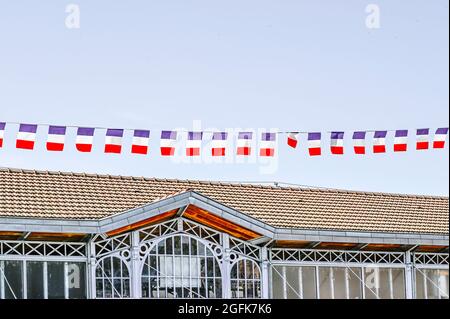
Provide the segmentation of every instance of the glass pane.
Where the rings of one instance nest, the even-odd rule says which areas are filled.
[[[319,285],[320,299],[331,299],[332,295],[331,294],[331,277],[330,275],[331,267],[319,267]]]
[[[392,269],[392,282],[393,298],[396,299],[405,299],[405,278],[404,270],[402,269]]]
[[[391,298],[390,283],[390,275],[389,273],[390,269],[388,268],[380,268],[379,271],[379,298],[384,299],[389,299]]]
[[[191,255],[194,256],[198,255],[197,245],[197,241],[195,239],[191,238]]]
[[[428,269],[423,269],[422,271],[425,275],[425,279],[424,286],[426,286],[426,293],[428,299],[441,299],[448,298],[448,270]]]
[[[286,278],[287,282],[286,286],[287,292],[287,298],[290,299],[299,299],[301,295],[300,291],[299,290],[299,267],[286,267]]]
[[[333,274],[334,294],[334,299],[347,299],[347,289],[346,276],[347,268],[341,267],[335,267],[331,270],[333,270]]]
[[[87,297],[86,294],[86,263],[71,263],[69,262],[67,267],[68,285],[69,299],[84,299]]]
[[[166,239],[166,254],[172,254],[173,252],[173,241],[171,237],[170,237]]]
[[[174,254],[179,255],[181,254],[181,237],[175,237],[174,240],[174,245],[175,249]]]
[[[364,286],[365,298],[368,299],[377,299],[377,297],[379,293],[379,268],[371,267],[368,267],[364,268]]]
[[[301,271],[302,273],[303,296],[304,299],[315,299],[316,297],[316,274],[315,267],[302,267]]]
[[[277,299],[282,299],[284,298],[283,285],[284,281],[282,277],[281,278],[283,271],[283,267],[281,266],[273,266],[272,271],[272,298]]]
[[[416,298],[419,299],[425,299],[425,294],[424,277],[422,273],[424,270],[419,271],[419,270],[416,269],[415,273],[416,291]]]
[[[27,299],[44,299],[44,289],[43,266],[43,262],[32,262],[28,261],[30,262],[26,262],[27,274]]]
[[[101,277],[111,277],[112,274],[111,269],[111,258],[104,258],[101,264],[103,264],[103,268],[99,270],[102,272],[101,273]]]
[[[443,298],[448,299],[449,297],[449,270],[436,270],[436,271],[438,274],[439,280],[438,278],[439,294],[440,298]]]
[[[3,270],[7,280],[4,280],[4,285],[5,299],[23,299],[23,280],[22,269],[23,261],[4,261],[4,266]]]
[[[65,299],[64,280],[64,262],[47,262],[47,270],[48,292],[48,299]]]
[[[150,289],[149,284],[149,278],[147,277],[142,277],[141,284],[141,292],[142,298],[148,298],[150,297],[149,293]]]
[[[348,278],[349,294],[349,298],[352,299],[362,299],[362,291],[361,287],[363,283],[361,281],[362,277],[361,276],[361,269],[359,268],[349,268],[348,271]]]
[[[101,279],[97,279],[96,282],[96,294],[97,298],[104,298],[103,293],[104,289],[103,284],[103,280]]]

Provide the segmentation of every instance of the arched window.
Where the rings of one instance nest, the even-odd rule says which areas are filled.
[[[97,298],[130,298],[130,280],[129,271],[127,265],[121,258],[113,256],[108,256],[99,261],[96,268],[96,294]]]
[[[261,292],[260,271],[259,267],[256,262],[249,259],[241,259],[236,262],[232,267],[231,272],[231,298],[261,298]]]
[[[142,272],[142,298],[222,298],[222,283],[220,265],[211,248],[206,245],[201,241],[192,237],[178,234],[161,240],[148,251],[144,261]]]

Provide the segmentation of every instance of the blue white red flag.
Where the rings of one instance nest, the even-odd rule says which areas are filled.
[[[48,151],[63,151],[64,147],[66,128],[65,126],[49,126],[47,140],[46,147]]]
[[[37,126],[38,125],[30,124],[20,124],[19,130],[17,135],[16,144],[16,148],[22,149],[33,150],[36,138]]]

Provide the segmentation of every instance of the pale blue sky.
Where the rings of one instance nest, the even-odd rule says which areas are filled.
[[[40,128],[36,150],[31,152],[14,149],[15,127],[8,129],[4,148],[0,150],[0,166],[26,168],[158,177],[237,181],[276,181],[334,188],[405,193],[448,195],[449,187],[448,150],[421,152],[412,150],[407,153],[360,157],[348,153],[342,157],[327,155],[320,158],[308,158],[304,145],[294,151],[286,148],[283,136],[276,170],[271,174],[262,174],[260,164],[214,164],[176,163],[158,155],[158,130],[178,127],[191,128],[194,120],[200,120],[203,127],[269,129],[315,131],[374,129],[394,129],[448,126],[449,106],[449,33],[448,0],[371,1],[343,0],[315,1],[217,0],[117,1],[40,1],[0,1],[0,121],[112,127],[148,128],[152,130],[151,155],[145,157],[128,155],[129,131],[125,140],[125,153],[119,156],[102,154],[103,132],[96,132],[96,152],[81,155],[73,150],[73,132],[69,132],[67,151],[59,154],[45,152],[45,127]],[[81,11],[81,28],[73,31],[65,27],[65,6],[70,3],[79,4]],[[365,6],[370,3],[378,4],[381,10],[381,29],[367,29]]]

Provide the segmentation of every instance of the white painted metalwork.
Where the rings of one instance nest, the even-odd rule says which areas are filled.
[[[233,252],[246,257],[251,258],[254,260],[259,261],[261,258],[261,247],[254,245],[242,240],[236,238],[230,237],[230,248]]]
[[[87,298],[87,289],[85,271],[86,262],[58,261],[40,261],[27,259],[19,260],[15,259],[11,260],[3,259],[0,262],[0,299],[7,299],[38,298],[42,299],[55,298],[67,299],[72,298]],[[15,274],[7,273],[9,265],[17,265]],[[59,264],[59,273],[50,270],[50,266],[55,266]],[[37,265],[37,271],[30,272],[30,268]],[[62,281],[58,278],[58,275],[63,277]],[[36,280],[38,284],[29,282]],[[69,266],[73,270],[69,272]],[[11,282],[14,278],[14,284]],[[59,290],[57,293],[55,289]]]
[[[142,273],[141,277],[142,297],[147,298],[222,298],[222,290],[221,261],[223,253],[221,246],[212,243],[189,234],[173,234],[154,241],[141,243],[140,250],[142,258]]]
[[[231,283],[231,298],[261,298],[261,271],[259,265],[253,260],[249,258],[240,258],[236,260],[232,266],[230,279]]]
[[[125,234],[99,240],[94,242],[95,244],[95,255],[97,259],[103,256],[106,256],[112,253],[129,250],[131,246],[131,236],[130,232]]]
[[[429,268],[429,266],[444,266],[448,268],[449,262],[449,254],[447,253],[412,253],[414,266],[417,267],[425,267]]]
[[[366,271],[375,268],[378,276],[382,274],[388,283],[383,286],[385,298],[401,296],[400,284],[404,286],[406,298],[448,298],[448,253],[429,253],[370,251],[347,251],[315,249],[290,249],[261,247],[265,242],[252,243],[231,236],[181,216],[136,230],[110,237],[97,233],[88,243],[23,241],[0,241],[0,298],[23,298],[32,297],[31,291],[27,291],[27,282],[33,279],[27,272],[27,262],[42,262],[42,284],[43,298],[50,297],[51,283],[47,277],[50,270],[50,262],[64,262],[64,298],[73,298],[68,274],[71,263],[81,262],[86,266],[83,275],[87,283],[87,298],[221,298],[268,298],[272,296],[273,278],[277,275],[285,281],[283,296],[304,298],[305,285],[310,284],[303,273],[307,267],[314,268],[315,297],[320,299],[319,268],[330,267],[330,280],[325,283],[331,297],[360,298],[378,297],[380,290],[366,285],[373,274]],[[4,265],[11,262],[19,263],[21,291],[10,292],[14,288]],[[295,284],[287,282],[287,267],[297,267],[298,275]],[[355,287],[356,281],[360,282],[360,295]],[[202,247],[202,252],[194,251],[194,247]],[[346,293],[339,291],[335,289],[344,289]]]
[[[130,298],[130,283],[131,279],[128,264],[126,257],[117,255],[111,255],[104,257],[97,262],[95,282],[96,282],[96,298]]]
[[[25,256],[56,257],[86,257],[86,243],[66,242],[50,242],[28,241],[0,241],[0,256]]]
[[[289,263],[327,263],[325,264],[336,263],[363,264],[380,264],[378,265],[387,264],[396,264],[400,265],[405,263],[405,254],[401,252],[381,252],[359,251],[348,251],[326,250],[298,249],[289,249],[273,248],[271,250],[270,259],[272,263],[278,262]]]

